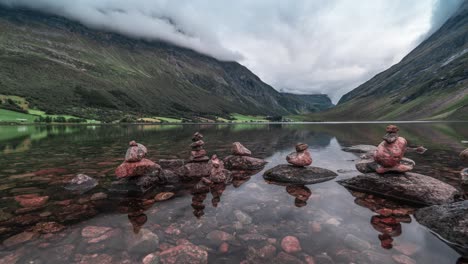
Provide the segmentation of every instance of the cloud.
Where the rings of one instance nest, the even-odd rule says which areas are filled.
[[[71,1],[57,0],[0,0],[3,5],[28,7],[64,16],[79,21],[87,26],[114,31],[133,37],[163,40],[224,60],[236,60],[247,66],[255,73],[278,90],[297,93],[327,93],[336,102],[342,95],[398,61],[419,43],[427,32],[441,25],[454,10],[453,5],[445,6],[446,0],[422,0],[418,1],[396,0],[389,1],[381,0],[331,0],[327,1],[309,0],[284,1],[280,0],[240,0],[236,1],[222,0],[180,0],[176,1],[164,0],[75,0]],[[448,0],[448,2],[456,2],[461,0]]]

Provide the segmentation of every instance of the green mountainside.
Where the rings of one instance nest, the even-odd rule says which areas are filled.
[[[62,114],[104,121],[119,120],[128,115],[136,118],[160,116],[183,118],[218,116],[229,118],[230,114],[275,116],[307,113],[326,109],[332,106],[330,99],[323,95],[310,95],[305,99],[288,94],[284,95],[263,82],[245,67],[235,62],[223,62],[187,49],[160,42],[152,42],[128,38],[118,34],[94,30],[64,18],[26,10],[0,8],[0,95],[9,96],[18,96],[28,101],[31,108],[41,110],[51,114]]]
[[[342,97],[336,107],[319,115],[309,115],[305,120],[418,120],[422,119],[429,120],[443,119],[448,120],[468,120],[468,1],[464,1],[459,10],[437,31],[423,42],[398,63],[387,70],[379,74]]]

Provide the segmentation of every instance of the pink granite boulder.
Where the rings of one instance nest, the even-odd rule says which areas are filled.
[[[130,146],[127,151],[125,157],[125,161],[130,162],[136,162],[140,161],[146,156],[147,152],[147,148],[143,145],[135,142],[136,141],[131,141],[129,144]]]
[[[252,152],[245,147],[239,142],[234,142],[232,145],[232,154],[238,156],[251,156]]]
[[[287,162],[293,166],[302,167],[308,166],[312,164],[312,158],[310,152],[306,149],[308,149],[308,145],[306,144],[300,143],[296,145],[296,152],[290,153],[286,158]]]
[[[141,176],[161,171],[161,167],[157,164],[150,160],[146,159],[142,159],[141,161],[135,162],[125,162],[120,165],[116,170],[115,173],[118,178]]]

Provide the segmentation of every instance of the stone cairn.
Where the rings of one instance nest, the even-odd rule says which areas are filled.
[[[191,162],[206,162],[210,159],[208,158],[206,150],[202,149],[205,143],[203,140],[203,136],[201,133],[197,132],[193,135],[192,139],[193,143],[190,145],[191,149],[190,163]]]
[[[386,129],[386,133],[382,141],[371,155],[363,155],[364,159],[358,162],[356,165],[357,170],[364,173],[376,172],[382,174],[389,172],[398,173],[410,172],[414,168],[415,164],[413,160],[405,158],[404,155],[407,149],[407,140],[404,138],[398,135],[399,127],[390,124]]]
[[[287,162],[292,165],[298,167],[303,167],[308,166],[312,164],[312,158],[310,153],[308,150],[308,145],[304,143],[299,143],[295,146],[296,152],[290,153],[286,158]]]
[[[399,137],[398,133],[399,129],[396,125],[389,125],[386,129],[386,134],[383,138],[384,140],[378,145],[377,149],[374,153],[374,159],[377,164],[376,169],[376,173],[382,174],[388,172],[398,172],[402,173],[407,172],[412,170],[414,166],[414,162],[410,160],[403,160],[407,147],[407,141],[404,137]]]
[[[144,192],[148,190],[153,187],[155,183],[159,181],[159,177],[162,171],[160,166],[154,162],[150,160],[145,158],[147,152],[147,148],[141,144],[131,141],[128,149],[125,156],[125,161],[120,165],[119,165],[115,171],[116,177],[124,181],[118,183],[132,183],[136,185],[138,190]]]
[[[209,162],[211,166],[210,177],[210,181],[214,183],[228,183],[230,180],[230,171],[226,170],[224,167],[224,163],[216,156],[218,155],[213,155]]]
[[[252,157],[251,158],[252,152],[245,147],[239,142],[234,142],[231,149],[232,155],[227,156],[224,160],[224,164],[228,170],[243,171],[252,171],[259,170],[263,169],[267,162],[265,160]]]

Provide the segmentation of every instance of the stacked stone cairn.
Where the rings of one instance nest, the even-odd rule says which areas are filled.
[[[233,142],[231,150],[232,154],[224,159],[224,164],[226,168],[230,170],[251,171],[260,170],[264,168],[267,163],[265,160],[252,157],[251,158],[252,152],[245,147],[239,142]]]
[[[411,171],[415,165],[414,161],[403,157],[407,149],[407,140],[404,138],[398,135],[399,127],[390,124],[386,129],[386,133],[382,141],[372,155],[368,155],[362,160],[356,164],[356,168],[361,172],[365,173],[376,172],[380,174],[390,173],[402,173]]]
[[[115,171],[116,176],[121,180],[116,184],[127,183],[136,185],[137,189],[142,192],[145,192],[153,187],[155,183],[159,182],[159,177],[162,171],[160,166],[154,162],[150,160],[145,158],[147,153],[147,149],[144,145],[131,141],[128,149],[125,156],[125,160]]]
[[[293,152],[286,156],[286,161],[290,164],[281,164],[268,170],[264,173],[264,177],[267,181],[292,184],[299,185],[314,184],[334,179],[338,175],[332,171],[322,168],[309,166],[312,164],[312,158],[310,153],[308,150],[308,145],[304,143],[298,143],[295,147],[296,152]]]
[[[203,140],[203,136],[201,133],[197,132],[193,135],[192,139],[193,143],[190,145],[191,149],[190,163],[191,162],[206,162],[210,159],[208,158],[206,150],[202,149],[205,143]]]
[[[286,158],[287,162],[293,166],[302,167],[308,166],[312,164],[312,158],[310,153],[308,150],[308,145],[303,143],[300,143],[295,146],[296,152],[290,153]]]

